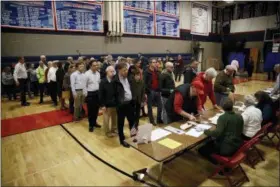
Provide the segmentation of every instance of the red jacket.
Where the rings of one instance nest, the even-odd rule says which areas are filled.
[[[198,104],[198,110],[200,111],[205,107],[203,107],[207,99],[207,95],[209,97],[213,105],[217,104],[215,99],[213,85],[212,81],[206,81],[203,76],[204,76],[205,73],[201,72],[203,73],[199,73],[195,79],[194,78],[193,82],[196,81],[202,82],[204,86],[204,94],[202,95],[197,96],[199,97]]]

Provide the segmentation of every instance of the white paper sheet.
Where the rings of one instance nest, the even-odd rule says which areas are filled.
[[[201,136],[204,132],[205,131],[198,131],[194,128],[191,129],[187,132],[185,134],[190,136],[197,137]]]
[[[273,89],[274,88],[268,88],[264,90],[263,91],[267,93],[271,93]]]
[[[152,131],[151,141],[155,141],[168,135],[172,133],[168,131],[161,128],[158,128]]]
[[[239,110],[240,111],[245,111],[246,106],[244,105],[240,106],[232,106],[235,108]]]
[[[209,118],[209,121],[214,124],[217,124],[217,119],[218,121],[219,116],[215,116],[211,118]]]
[[[224,112],[222,113],[217,113],[216,115],[211,118],[208,119],[211,121],[211,123],[216,124],[217,124],[218,118],[223,114],[224,114]]]
[[[171,126],[167,126],[166,128],[165,126],[165,129],[176,134],[177,134],[181,135],[185,133],[186,132],[180,129],[176,128],[175,128]]]
[[[198,124],[198,126],[197,124],[195,128],[198,129],[196,128],[200,129],[207,130],[211,128],[211,125],[203,124]]]

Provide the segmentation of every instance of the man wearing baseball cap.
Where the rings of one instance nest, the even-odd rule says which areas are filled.
[[[185,84],[178,86],[168,99],[165,105],[165,107],[167,115],[167,124],[172,122],[181,120],[184,118],[186,118],[193,121],[197,119],[193,116],[198,113],[197,104],[199,103],[198,100],[199,98],[196,96],[203,94],[204,94],[203,88],[204,90],[203,84],[199,82],[194,83],[190,85],[191,84]]]

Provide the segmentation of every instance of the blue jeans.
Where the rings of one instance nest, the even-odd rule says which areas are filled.
[[[148,108],[148,114],[150,123],[154,124],[155,123],[152,110],[153,102],[154,100],[157,108],[157,122],[160,122],[161,120],[162,107],[161,96],[160,92],[156,92],[152,90],[151,90],[149,94],[147,94],[148,102],[147,100]]]
[[[219,93],[215,92],[214,95],[215,93],[216,102],[218,106],[222,106],[222,105],[224,101],[228,96],[228,94]]]

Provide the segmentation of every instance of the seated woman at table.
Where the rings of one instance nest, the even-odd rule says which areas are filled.
[[[214,138],[216,138],[215,139],[208,142],[206,144],[199,148],[198,152],[204,157],[211,162],[216,165],[217,163],[215,159],[210,155],[215,154],[217,154],[222,156],[226,156],[228,157],[233,155],[239,148],[242,145],[243,141],[242,137],[243,125],[244,123],[241,115],[237,114],[233,111],[233,102],[230,98],[226,98],[223,103],[222,107],[225,112],[224,114],[220,116],[218,120],[216,129],[214,130],[205,130],[204,133],[205,134]]]
[[[183,84],[177,87],[174,92],[170,95],[165,105],[165,109],[167,114],[165,123],[163,124],[166,124],[184,119],[185,118],[186,118],[193,121],[197,119],[193,116],[198,113],[197,107],[198,103],[198,99],[197,95],[202,94],[203,94],[203,85],[196,82],[197,83],[189,84]]]
[[[267,93],[263,91],[259,91],[255,93],[255,96],[258,102],[256,106],[258,108],[262,111],[262,116],[263,120],[262,122],[262,126],[270,122],[273,122],[271,123],[275,124],[277,120],[276,113],[276,111],[272,100],[268,93]]]
[[[246,107],[245,111],[242,114],[243,119],[244,123],[243,133],[242,136],[244,140],[250,140],[261,128],[262,118],[262,114],[261,110],[255,107],[255,99],[252,95],[248,95],[243,99],[245,100],[244,103]]]
[[[274,71],[278,74],[277,77],[276,82],[272,91],[271,94],[272,95],[279,93],[280,87],[280,64],[276,64],[274,67]]]

